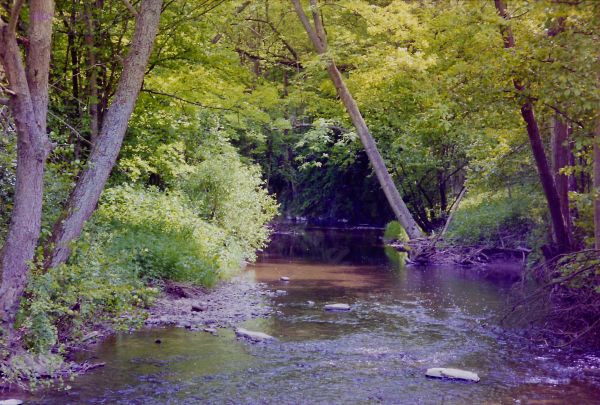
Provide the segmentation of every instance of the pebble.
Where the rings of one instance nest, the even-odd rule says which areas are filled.
[[[281,281],[286,282],[290,281],[290,278],[286,276],[281,276],[280,279]]]
[[[305,303],[310,307],[314,306],[315,304],[315,302],[310,300]]]
[[[19,405],[23,404],[23,401],[18,399],[8,399],[6,400],[0,400],[0,405]]]
[[[324,310],[327,311],[349,311],[350,309],[350,305],[343,303],[336,303],[334,304],[328,304],[324,306]]]
[[[162,342],[162,340],[160,339],[156,339],[154,343],[159,344],[163,343]]]
[[[287,291],[283,290],[277,290],[275,291],[276,295],[286,295],[287,293]]]

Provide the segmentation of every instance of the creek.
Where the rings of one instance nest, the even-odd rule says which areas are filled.
[[[374,403],[397,404],[528,404],[587,404],[600,403],[600,355],[587,352],[582,354],[532,345],[517,334],[499,328],[496,319],[506,310],[518,265],[502,265],[480,268],[404,266],[397,253],[383,246],[380,230],[293,229],[275,234],[270,245],[244,273],[244,278],[263,284],[265,289],[287,291],[284,295],[263,294],[263,304],[277,309],[270,317],[245,322],[243,328],[267,333],[277,338],[276,342],[253,344],[236,338],[232,330],[220,328],[218,335],[172,327],[148,329],[108,338],[88,354],[107,365],[73,380],[71,390],[42,392],[29,399],[26,403],[55,404],[191,404],[195,403],[270,404],[361,404]],[[454,367],[475,372],[482,378],[478,384],[425,378],[425,370],[430,367]],[[330,303],[348,303],[352,309],[348,312],[325,312],[323,306]],[[281,276],[289,276],[290,282],[281,282]]]

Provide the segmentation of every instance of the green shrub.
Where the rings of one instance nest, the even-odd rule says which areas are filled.
[[[394,240],[398,241],[405,242],[409,240],[408,236],[405,230],[402,226],[398,221],[394,220],[389,222],[386,226],[384,232],[384,241],[394,241]]]
[[[263,181],[260,176],[260,172],[258,166],[243,165],[236,154],[220,154],[204,161],[196,166],[186,175],[181,177],[180,186],[200,217],[223,229],[229,240],[229,245],[238,247],[245,260],[254,260],[256,250],[263,248],[269,236],[269,229],[264,225],[273,218],[277,211],[277,205],[273,197],[269,195],[263,187]]]
[[[105,229],[94,227],[94,233],[87,232],[75,246],[72,257],[68,264],[59,266],[42,273],[39,269],[33,272],[18,319],[18,326],[24,331],[27,347],[35,353],[44,353],[65,341],[78,340],[98,324],[106,323],[109,328],[126,329],[137,325],[142,320],[141,309],[147,306],[156,294],[157,290],[144,284],[125,264],[122,258],[107,256],[106,249],[112,242],[112,237]]]
[[[512,247],[528,245],[532,245],[531,237],[535,234],[539,237],[539,228],[543,227],[542,214],[543,201],[537,192],[525,189],[521,190],[513,190],[510,196],[508,191],[471,193],[464,199],[456,213],[445,238],[451,243],[464,244],[484,244],[488,245]]]

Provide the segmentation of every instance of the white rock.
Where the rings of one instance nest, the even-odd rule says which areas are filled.
[[[456,379],[477,382],[481,381],[480,380],[479,376],[475,373],[468,371],[458,369],[448,368],[429,368],[426,372],[426,377]]]
[[[8,399],[6,400],[0,400],[0,405],[19,405],[23,404],[23,401],[18,399]]]
[[[283,290],[277,290],[275,291],[276,295],[286,295],[287,293],[287,291]]]
[[[281,275],[280,280],[286,282],[290,281],[290,278],[286,276],[282,276]]]
[[[267,334],[261,332],[253,331],[248,330],[243,328],[238,328],[234,331],[238,337],[242,337],[256,342],[269,341],[278,340],[275,338]]]
[[[306,302],[309,307],[311,307],[315,305],[315,302],[310,300],[309,300]]]
[[[350,309],[350,305],[343,303],[336,303],[334,304],[328,304],[324,306],[324,310],[329,311],[349,311]]]

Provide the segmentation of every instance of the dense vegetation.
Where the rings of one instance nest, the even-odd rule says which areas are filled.
[[[14,347],[38,353],[59,352],[100,322],[128,329],[139,322],[141,312],[167,279],[210,285],[234,273],[244,261],[251,261],[268,239],[267,223],[279,212],[286,217],[306,217],[314,221],[383,224],[397,216],[381,186],[381,173],[373,170],[373,155],[365,152],[365,136],[339,85],[331,82],[337,70],[377,146],[385,167],[417,225],[427,234],[439,234],[453,209],[457,211],[444,239],[451,243],[534,248],[535,259],[600,247],[599,49],[600,2],[549,0],[534,2],[407,0],[310,2],[317,40],[307,35],[311,26],[300,22],[301,13],[288,1],[117,1],[2,2],[0,14],[0,237],[4,240],[2,305],[4,374],[20,368]],[[582,278],[568,278],[567,290],[575,280],[579,291],[596,289],[595,254]],[[16,279],[24,287],[8,298]],[[580,267],[567,265],[565,272],[577,272]],[[597,322],[588,311],[585,322]],[[26,227],[32,234],[16,234]],[[36,21],[34,15],[51,15]]]

